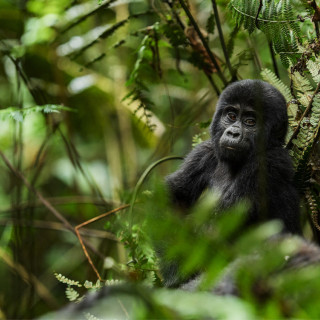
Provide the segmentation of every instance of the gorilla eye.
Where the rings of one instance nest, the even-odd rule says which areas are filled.
[[[256,123],[255,119],[249,118],[250,119],[247,119],[243,122],[248,126],[254,126]]]
[[[237,117],[237,115],[233,112],[228,112],[227,117],[228,115],[229,120],[233,121],[234,123],[236,121]]]

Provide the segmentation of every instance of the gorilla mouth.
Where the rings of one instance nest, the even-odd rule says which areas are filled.
[[[234,151],[238,151],[239,149],[239,147],[233,144],[220,144],[221,147],[226,150]]]

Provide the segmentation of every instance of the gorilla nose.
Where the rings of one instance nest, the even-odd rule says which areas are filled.
[[[240,136],[240,131],[232,129],[230,129],[226,132],[228,137],[233,138],[239,138]]]

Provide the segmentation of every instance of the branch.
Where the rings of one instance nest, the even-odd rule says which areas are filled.
[[[256,16],[255,20],[255,24],[258,29],[260,29],[259,26],[258,17],[261,11],[263,5],[262,0],[258,0],[260,1],[258,10]]]
[[[220,20],[217,5],[215,0],[212,0],[212,5],[216,22],[216,23],[218,30],[220,41],[222,47],[226,62],[226,64],[233,79],[235,75],[235,72],[231,65],[228,52],[227,51],[225,43]]]
[[[62,223],[53,221],[34,220],[34,221],[27,220],[25,219],[17,221],[16,219],[12,219],[6,218],[8,219],[0,219],[0,226],[4,226],[12,224],[18,225],[23,227],[27,226],[35,228],[53,230],[63,232],[69,232],[69,230],[65,229],[64,225]],[[80,231],[81,236],[85,236],[105,239],[109,239],[116,242],[119,242],[119,240],[115,235],[110,232],[96,229],[92,229],[84,228]]]
[[[270,42],[272,41],[268,42],[270,52],[272,60],[274,72],[275,72],[276,76],[280,79],[279,71],[277,65],[275,56],[272,46],[272,42]]]
[[[317,5],[315,0],[311,0],[313,1],[308,1],[308,3],[314,10],[314,14],[312,18],[312,20],[314,24],[316,32],[317,37],[319,40],[320,35],[319,30],[319,26],[318,24],[320,20],[320,9],[318,5]]]
[[[104,281],[103,280],[100,275],[100,274],[94,264],[87,250],[79,231],[80,228],[91,223],[103,218],[111,214],[127,208],[131,205],[128,204],[112,210],[108,212],[102,214],[89,220],[84,222],[80,224],[75,227],[75,232],[79,240],[85,255],[89,263],[100,281]]]
[[[198,35],[211,60],[214,65],[221,80],[222,80],[225,86],[228,83],[221,70],[213,54],[208,45],[208,44],[200,30],[198,25],[193,17],[191,13],[184,2],[184,0],[179,0],[179,2],[190,20],[190,21]]]
[[[165,0],[164,1],[170,8],[175,18],[181,29],[185,32],[185,27],[179,16],[174,8],[173,4],[171,1]],[[207,74],[203,68],[203,71],[208,79],[213,88],[218,96],[219,96],[220,92],[211,75]],[[182,72],[179,68],[179,65],[177,63],[177,69],[179,73],[183,73]],[[177,48],[177,53],[179,53],[179,52]],[[178,61],[177,59],[176,61]]]

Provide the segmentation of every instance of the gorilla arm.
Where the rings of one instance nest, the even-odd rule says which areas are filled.
[[[188,208],[193,205],[207,187],[217,162],[213,147],[211,140],[207,140],[194,148],[187,156],[180,168],[175,172],[167,177],[166,181],[169,188],[173,203],[182,208]]]

